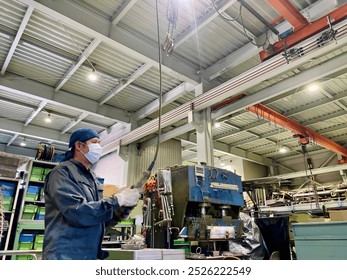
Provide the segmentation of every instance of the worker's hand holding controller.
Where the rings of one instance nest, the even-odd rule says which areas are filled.
[[[128,187],[124,187],[126,188],[122,188],[118,193],[117,192],[114,196],[117,198],[119,206],[130,207],[132,207],[136,205],[137,204],[140,197],[140,195],[137,189],[132,189]]]

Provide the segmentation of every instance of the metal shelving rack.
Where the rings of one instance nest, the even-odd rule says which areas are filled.
[[[25,255],[32,256],[35,260],[42,252],[34,249],[32,250],[19,250],[20,238],[21,233],[31,231],[44,234],[44,220],[33,220],[23,219],[23,215],[26,204],[34,204],[39,206],[43,206],[45,205],[44,201],[36,200],[38,201],[27,201],[26,198],[27,191],[30,184],[41,186],[44,187],[44,181],[36,180],[31,180],[30,177],[33,167],[38,167],[51,168],[55,167],[58,163],[35,160],[30,160],[27,165],[27,169],[24,175],[23,179],[15,179],[5,178],[6,180],[10,180],[18,182],[17,188],[13,204],[13,208],[11,212],[11,221],[9,227],[9,231],[6,240],[6,246],[3,251],[0,251],[0,258],[5,259],[9,257],[14,260],[18,256]],[[123,237],[129,238],[135,234],[136,230],[136,224],[119,224],[113,227],[120,231],[122,238],[118,240],[114,240],[110,241],[104,240],[103,247],[107,248],[115,246],[119,246],[127,240]],[[14,239],[12,248],[8,248],[10,235],[14,235]],[[17,214],[17,220],[15,220],[15,211]],[[9,255],[6,255],[6,251],[8,251]],[[0,179],[4,179],[1,176]]]
[[[16,183],[16,187],[13,198],[12,206],[10,210],[8,211],[4,211],[5,219],[6,220],[8,221],[8,225],[6,237],[0,242],[4,242],[3,250],[6,251],[10,249],[9,246],[11,236],[13,228],[15,221],[15,214],[18,200],[19,192],[21,185],[21,181],[22,180],[13,178],[5,177],[0,177],[0,181],[11,182],[12,182]],[[6,257],[4,254],[1,258],[5,261]],[[6,218],[7,215],[7,220]]]
[[[44,220],[31,220],[23,219],[23,215],[26,204],[31,204],[41,206],[43,207],[45,205],[44,201],[40,200],[30,201],[26,200],[26,195],[30,184],[40,185],[43,189],[44,181],[38,180],[31,180],[30,177],[33,167],[53,168],[58,164],[53,162],[48,162],[37,160],[31,160],[28,165],[28,169],[24,179],[25,184],[21,202],[20,203],[20,211],[16,231],[13,248],[14,250],[18,250],[20,240],[20,236],[22,232],[27,230],[30,231],[37,231],[43,234],[44,232]],[[15,256],[12,256],[12,260],[16,258]]]

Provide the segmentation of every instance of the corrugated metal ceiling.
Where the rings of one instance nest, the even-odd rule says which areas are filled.
[[[156,2],[151,0],[137,1],[98,1],[84,0],[63,1],[54,6],[49,1],[9,0],[0,2],[0,64],[3,72],[0,78],[0,118],[13,121],[13,132],[4,125],[0,126],[2,144],[5,148],[13,135],[31,137],[22,131],[28,131],[28,127],[37,132],[40,126],[48,130],[42,135],[32,135],[37,137],[48,138],[59,145],[67,139],[71,131],[81,126],[92,126],[100,133],[120,122],[130,122],[131,116],[145,115],[146,119],[138,119],[142,124],[158,117],[159,111],[155,104],[161,90],[164,95],[170,93],[170,101],[163,106],[163,114],[192,102],[195,97],[194,89],[202,82],[205,93],[236,77],[241,77],[262,63],[258,54],[262,49],[264,41],[277,40],[273,33],[265,37],[266,28],[259,20],[237,1],[216,0],[188,1],[179,1],[177,17],[173,31],[174,48],[172,56],[162,52],[162,72],[159,72],[156,9]],[[302,84],[281,89],[281,94],[274,97],[265,97],[260,101],[267,106],[341,144],[346,145],[347,130],[345,126],[347,106],[347,75],[344,68],[335,73],[318,80],[322,87],[319,92],[311,93]],[[236,111],[227,112],[218,120],[223,122],[220,127],[212,129],[213,142],[224,144],[230,149],[235,148],[264,157],[264,164],[269,159],[279,159],[300,154],[300,148],[292,132],[282,129],[275,123],[270,123],[261,117],[246,111],[241,107]],[[347,53],[347,47],[339,38],[331,51],[317,55],[292,67],[284,65],[287,69],[239,92],[248,97],[280,85],[289,79],[294,79],[307,71]],[[312,21],[318,19],[337,7],[344,5],[346,1],[312,0],[292,0],[293,5]],[[265,0],[246,0],[268,23],[274,21],[280,14]],[[169,23],[167,15],[175,12],[168,9],[168,4],[176,1],[159,0],[159,37],[163,46]],[[183,115],[170,127],[174,129],[187,124],[187,115]],[[274,23],[275,28],[285,29],[290,25],[284,18]],[[51,114],[56,122],[54,127],[43,122],[47,114]],[[286,155],[279,154],[277,148],[284,144],[292,150]],[[99,78],[93,82],[86,78],[94,68]],[[176,137],[187,139],[195,131],[188,131]],[[255,37],[259,48],[254,47],[250,41],[250,37]],[[322,147],[313,145],[308,149],[325,151]],[[36,112],[35,117],[24,126],[31,114]],[[17,40],[18,44],[14,45],[17,32],[23,32]],[[220,157],[223,152],[215,150],[215,157]],[[61,139],[55,139],[56,132],[62,133]],[[188,83],[188,91],[181,87],[183,83]],[[219,113],[217,108],[212,113]],[[15,140],[11,145],[18,145]]]

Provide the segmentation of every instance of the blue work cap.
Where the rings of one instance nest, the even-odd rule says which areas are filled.
[[[100,138],[99,134],[93,129],[91,128],[80,128],[76,130],[71,134],[69,142],[69,148],[73,148],[75,143],[78,141],[81,142],[85,142],[93,138]]]
[[[89,128],[80,128],[76,130],[71,134],[69,142],[69,149],[65,154],[63,159],[61,160],[62,162],[70,159],[73,158],[74,154],[73,150],[74,146],[77,141],[81,142],[85,142],[93,138],[100,138],[99,134],[93,129]]]

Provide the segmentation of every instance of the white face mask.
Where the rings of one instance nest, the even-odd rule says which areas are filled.
[[[102,152],[102,149],[99,143],[92,143],[87,145],[89,149],[89,151],[88,152],[84,154],[87,160],[92,164],[93,164],[99,160],[101,156]]]

